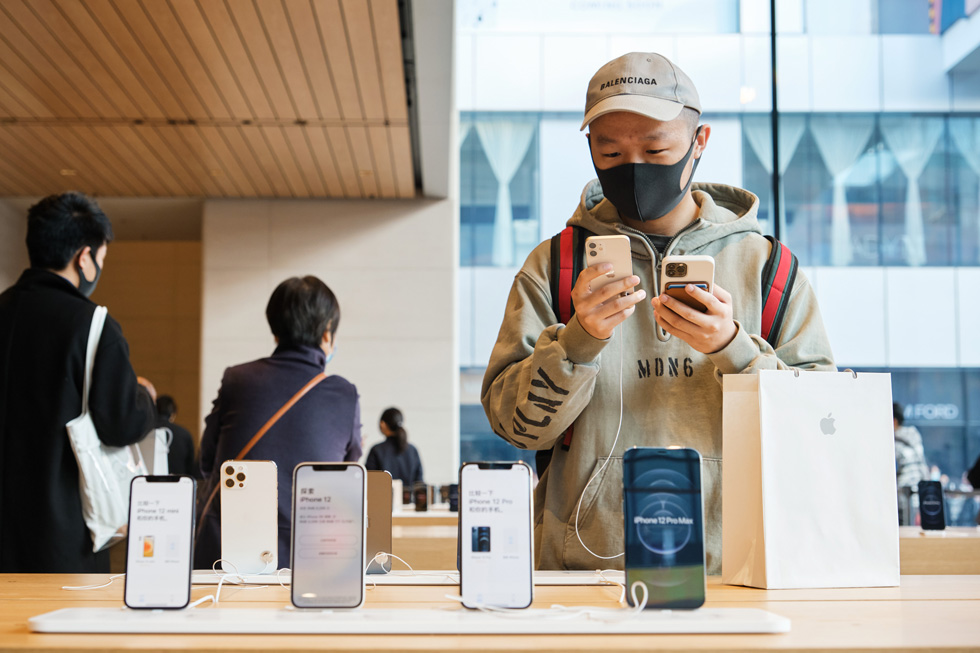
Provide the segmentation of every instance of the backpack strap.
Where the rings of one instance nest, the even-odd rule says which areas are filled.
[[[585,239],[590,236],[591,232],[581,227],[569,226],[551,238],[551,262],[549,270],[553,313],[561,323],[567,324],[574,314],[574,307],[571,297],[571,292],[579,275],[583,269]]]
[[[761,283],[763,303],[761,336],[775,349],[780,334],[783,321],[798,269],[798,260],[788,247],[768,234],[765,238],[770,241],[771,247],[770,254],[761,274]]]

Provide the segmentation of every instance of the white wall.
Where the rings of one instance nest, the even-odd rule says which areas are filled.
[[[457,211],[452,200],[372,201],[206,201],[203,219],[202,265],[203,269],[201,394],[202,414],[208,414],[225,367],[269,355],[275,346],[263,313],[273,288],[289,276],[316,275],[331,287],[341,304],[341,319],[337,336],[338,349],[329,371],[344,376],[358,387],[368,447],[382,439],[376,428],[382,409],[394,405],[403,411],[410,440],[419,447],[428,483],[448,483],[455,477],[458,464],[458,373],[454,332]]]
[[[25,243],[26,231],[26,212],[16,211],[4,201],[0,201],[0,290],[5,289],[15,283],[24,269],[29,265]]]

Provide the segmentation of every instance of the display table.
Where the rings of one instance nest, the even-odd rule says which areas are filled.
[[[953,527],[940,531],[923,531],[917,526],[901,526],[900,531],[900,561],[901,574],[980,574],[980,527]]]
[[[270,650],[445,651],[500,650],[509,651],[646,650],[669,651],[694,650],[923,650],[980,651],[980,576],[903,576],[901,587],[828,590],[762,590],[721,585],[718,578],[709,580],[707,608],[750,607],[766,610],[791,620],[791,631],[783,634],[745,635],[512,635],[505,628],[497,635],[115,635],[36,634],[28,632],[28,618],[64,607],[121,607],[122,587],[120,580],[108,588],[75,592],[61,590],[61,586],[104,582],[104,575],[0,575],[0,650],[82,650],[127,651],[144,649],[198,651]],[[364,612],[378,608],[463,609],[444,596],[454,588],[418,586],[380,586],[368,590]],[[547,608],[552,604],[616,607],[619,590],[616,586],[535,587],[535,608]],[[248,589],[226,585],[222,590],[220,609],[246,610],[252,608],[279,609],[288,604],[288,590],[275,586]],[[193,599],[213,592],[214,587],[194,587]]]
[[[415,512],[413,506],[409,504],[404,506],[404,510],[397,510],[393,513],[392,526],[446,526],[456,528],[458,524],[458,513],[448,511],[448,504],[438,504],[431,506],[429,510],[422,512]]]

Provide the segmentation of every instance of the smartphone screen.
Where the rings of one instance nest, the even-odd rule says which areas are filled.
[[[298,608],[353,608],[362,605],[364,597],[365,549],[365,513],[366,471],[358,463],[302,463],[295,468],[293,482],[291,588],[292,603]]]
[[[703,509],[700,472],[701,458],[696,450],[683,448],[633,448],[625,451],[623,459],[625,554],[627,597],[633,606],[629,590],[635,581],[642,581],[647,587],[647,607],[662,609],[698,608],[705,601],[705,563]]]
[[[460,470],[460,570],[463,605],[471,608],[483,605],[496,607],[525,608],[531,604],[533,585],[533,563],[531,517],[531,471],[525,463],[465,463]]]
[[[942,486],[939,481],[920,481],[918,485],[919,506],[921,527],[925,530],[944,530],[946,526],[945,520],[944,497]]]
[[[131,483],[124,597],[125,606],[138,609],[184,608],[190,599],[196,484],[193,478],[186,476],[136,476]]]

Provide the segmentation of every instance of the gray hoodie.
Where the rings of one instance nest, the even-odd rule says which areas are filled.
[[[747,191],[719,184],[693,184],[693,198],[700,208],[698,219],[672,239],[666,254],[704,254],[715,258],[715,283],[731,293],[737,333],[732,342],[720,351],[705,356],[678,338],[658,339],[650,299],[658,294],[660,257],[643,234],[623,224],[615,208],[603,196],[597,179],[586,186],[579,207],[567,224],[581,226],[598,235],[629,235],[635,273],[648,296],[607,341],[588,335],[574,315],[565,326],[554,316],[550,288],[550,240],[536,246],[514,279],[504,317],[483,382],[482,402],[494,432],[520,449],[554,449],[554,455],[535,492],[535,558],[538,569],[623,568],[623,557],[602,561],[582,548],[575,531],[575,509],[589,479],[602,467],[614,441],[622,413],[621,435],[611,460],[582,497],[577,534],[596,555],[611,556],[623,552],[622,452],[629,447],[678,445],[697,449],[703,457],[702,471],[708,573],[721,573],[722,375],[769,369],[834,369],[832,354],[812,288],[802,272],[798,273],[775,351],[761,336],[761,273],[771,249],[756,220],[758,197]],[[574,433],[568,448],[560,444],[561,436],[574,421]]]

